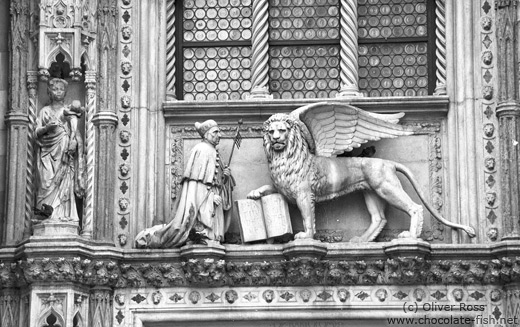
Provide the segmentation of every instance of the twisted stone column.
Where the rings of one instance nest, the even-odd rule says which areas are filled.
[[[447,66],[446,57],[446,11],[445,0],[436,0],[436,8],[435,12],[436,16],[436,73],[436,87],[434,93],[436,95],[446,95],[446,64]]]
[[[166,41],[166,76],[167,88],[166,90],[167,98],[176,100],[176,89],[175,85],[176,81],[175,74],[176,76],[176,39],[175,35],[176,31],[175,8],[175,0],[168,0],[166,4],[166,34],[167,32]]]
[[[38,101],[37,97],[38,77],[36,71],[31,71],[27,73],[27,86],[29,98],[28,114],[27,139],[26,188],[25,210],[24,231],[24,237],[30,236],[31,222],[33,211],[35,196],[35,190],[37,186],[34,183],[35,178],[34,169],[35,164],[34,153],[35,137],[34,132],[36,124],[37,110],[37,105]]]
[[[81,235],[88,239],[92,238],[94,205],[95,179],[95,127],[93,122],[93,118],[96,111],[96,73],[93,71],[88,71],[85,73],[86,95],[86,106],[85,121],[86,131],[85,135],[86,165],[86,185],[82,229]]]
[[[269,93],[268,86],[268,53],[269,49],[268,40],[268,0],[253,0],[252,27],[252,74],[251,81],[252,85],[251,96],[252,99],[273,98]]]
[[[358,82],[358,45],[357,16],[357,0],[341,0],[340,5],[340,48],[340,75],[341,89],[337,96],[338,97],[342,97],[363,96],[359,91]]]

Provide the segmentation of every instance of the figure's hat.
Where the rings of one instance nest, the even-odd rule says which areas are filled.
[[[208,131],[213,127],[214,127],[218,126],[216,122],[213,120],[207,120],[202,123],[197,122],[195,123],[195,127],[197,130],[200,136],[203,137],[206,133]]]

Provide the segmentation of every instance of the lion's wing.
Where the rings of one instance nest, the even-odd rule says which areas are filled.
[[[397,124],[400,118],[404,116],[404,113],[394,114],[380,114],[370,113],[349,105],[337,103],[327,103],[323,102],[302,107],[295,110],[290,115],[304,123],[302,127],[304,135],[307,139],[311,149],[316,155],[329,157],[351,151],[356,148],[369,141],[375,141],[385,138],[393,138],[406,135],[411,135],[414,131],[409,127]]]

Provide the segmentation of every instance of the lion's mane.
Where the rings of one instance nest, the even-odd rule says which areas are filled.
[[[268,119],[263,126],[264,134],[263,143],[273,181],[281,190],[280,191],[288,197],[295,198],[294,190],[297,190],[300,183],[309,178],[309,174],[314,163],[313,157],[309,150],[307,142],[303,136],[300,124],[302,123],[285,114],[275,114]],[[275,122],[282,122],[286,124],[288,134],[285,147],[282,151],[275,151],[272,146],[268,131],[270,125]]]

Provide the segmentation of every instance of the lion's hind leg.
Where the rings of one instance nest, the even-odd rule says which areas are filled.
[[[410,238],[417,239],[421,235],[423,224],[423,207],[413,201],[410,197],[404,190],[396,174],[395,169],[388,169],[385,173],[385,180],[372,189],[383,199],[396,208],[406,213],[410,216],[410,230],[402,232],[398,237],[401,238]]]
[[[368,229],[361,236],[352,238],[351,242],[355,243],[368,242],[373,241],[379,234],[387,223],[384,213],[385,207],[385,202],[378,196],[374,192],[370,191],[364,191],[363,193],[365,200],[366,205],[368,210],[371,217],[371,223]]]

